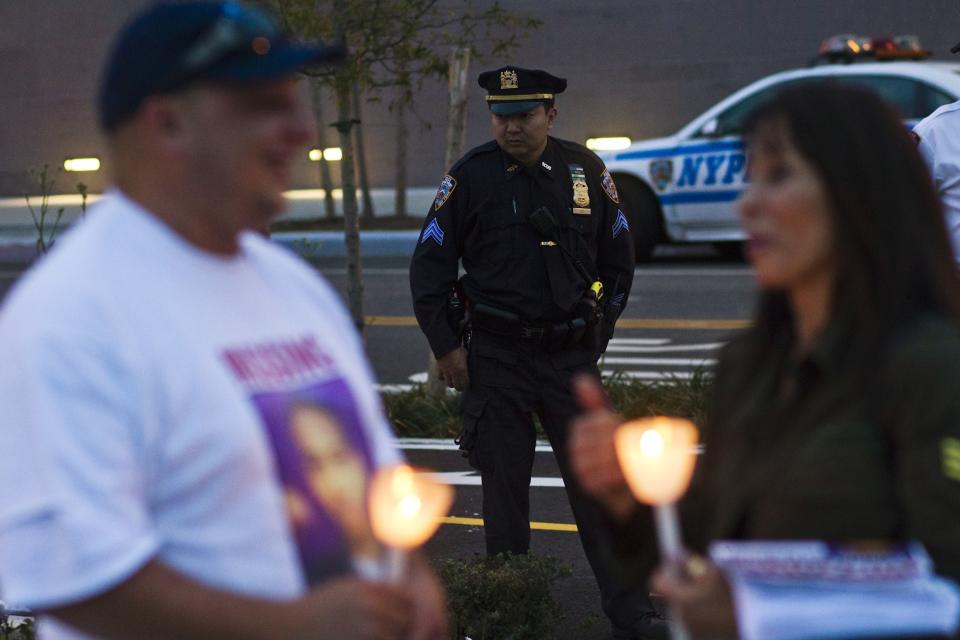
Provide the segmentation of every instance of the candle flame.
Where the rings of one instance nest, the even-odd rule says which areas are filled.
[[[656,429],[649,429],[642,433],[640,440],[640,447],[645,456],[652,458],[656,458],[662,455],[664,450],[664,443],[663,436]]]
[[[398,506],[398,510],[401,516],[408,519],[415,517],[420,512],[422,505],[422,501],[415,495],[411,494],[403,497]]]
[[[370,484],[369,505],[371,523],[374,533],[381,542],[395,548],[412,549],[424,543],[440,526],[440,518],[447,514],[453,499],[453,489],[447,484],[437,480],[428,474],[417,472],[409,465],[397,465],[381,469],[374,477]]]
[[[615,442],[617,457],[631,491],[638,500],[655,505],[675,502],[687,489],[694,468],[698,435],[696,427],[687,420],[662,416],[631,421],[620,426],[615,433]]]

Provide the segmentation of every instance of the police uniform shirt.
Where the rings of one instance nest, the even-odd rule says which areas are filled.
[[[518,314],[522,320],[530,322],[555,322],[571,318],[571,309],[560,307],[557,301],[578,299],[589,285],[568,265],[559,268],[559,247],[551,246],[528,221],[530,213],[545,205],[560,226],[560,239],[603,284],[605,294],[601,301],[607,312],[605,338],[609,338],[616,316],[625,306],[632,281],[635,255],[629,226],[612,179],[598,156],[582,145],[550,137],[541,158],[532,166],[521,165],[492,141],[471,150],[445,175],[427,217],[413,257],[410,274],[415,314],[435,356],[442,357],[460,344],[446,317],[447,296],[458,275],[458,258],[467,272],[462,285],[471,303],[482,303]],[[558,284],[557,269],[566,268],[566,277]]]
[[[960,263],[960,101],[940,107],[917,125],[913,130],[918,139],[918,148],[928,165],[932,174],[943,204],[947,227],[953,247],[955,259]]]

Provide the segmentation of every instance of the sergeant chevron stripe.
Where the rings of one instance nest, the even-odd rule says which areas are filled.
[[[629,226],[626,218],[623,212],[618,209],[617,217],[613,225],[612,232],[613,238],[616,238],[623,230],[629,231]]]
[[[444,236],[444,232],[440,227],[436,219],[433,219],[424,230],[421,236],[420,243],[422,244],[432,237],[439,246],[443,246]]]

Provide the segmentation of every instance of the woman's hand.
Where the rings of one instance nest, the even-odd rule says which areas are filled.
[[[624,519],[633,512],[637,504],[631,493],[621,470],[614,445],[614,434],[622,419],[608,408],[602,385],[592,376],[580,376],[574,380],[574,392],[578,402],[584,412],[571,422],[569,451],[571,466],[582,489],[586,494],[599,501],[617,518]]]
[[[692,556],[684,562],[671,565],[662,565],[651,579],[651,589],[668,602],[672,615],[681,619],[692,639],[701,638],[715,640],[738,637],[735,610],[730,588],[726,579],[716,566],[700,556]]]

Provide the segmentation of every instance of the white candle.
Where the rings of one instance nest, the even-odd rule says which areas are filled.
[[[698,435],[696,427],[689,421],[677,418],[655,417],[627,422],[619,427],[615,435],[615,444],[618,460],[633,495],[640,501],[653,506],[661,559],[669,568],[683,558],[683,548],[675,503],[688,488],[695,462]],[[674,640],[686,640],[688,634],[678,619],[671,615],[671,634]]]

